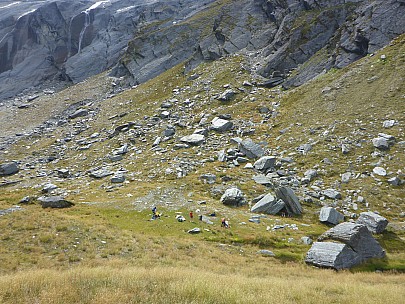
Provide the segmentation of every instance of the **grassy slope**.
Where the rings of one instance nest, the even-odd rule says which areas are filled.
[[[75,180],[59,180],[58,185],[68,190],[69,198],[78,204],[69,210],[43,210],[37,205],[27,205],[24,211],[2,217],[0,221],[1,240],[0,255],[1,262],[0,301],[7,303],[30,303],[37,300],[43,303],[106,303],[114,301],[166,303],[171,302],[196,303],[309,302],[381,302],[400,303],[404,295],[400,286],[404,275],[392,274],[335,272],[326,270],[315,270],[302,265],[303,256],[309,247],[298,242],[301,236],[317,236],[328,228],[317,223],[315,212],[319,206],[305,205],[305,214],[300,219],[267,217],[259,224],[238,225],[249,218],[248,207],[237,209],[224,208],[210,193],[210,187],[198,180],[199,174],[217,171],[232,178],[228,184],[238,184],[250,199],[267,190],[251,182],[251,173],[239,168],[230,168],[216,162],[207,162],[182,179],[161,174],[176,157],[210,158],[215,153],[201,148],[171,151],[172,142],[161,144],[170,151],[163,155],[147,153],[127,157],[123,163],[130,172],[138,172],[122,187],[107,191],[108,181],[93,181],[86,177]],[[106,137],[106,131],[123,122],[142,120],[143,116],[156,114],[161,102],[173,97],[172,88],[189,86],[176,97],[182,100],[190,98],[196,101],[197,107],[187,109],[198,122],[199,113],[231,113],[235,121],[242,119],[257,123],[254,139],[268,141],[270,150],[281,155],[293,153],[296,147],[312,138],[318,142],[307,156],[294,154],[295,165],[302,172],[317,165],[325,157],[330,158],[335,165],[323,168],[321,178],[325,185],[333,185],[340,178],[339,174],[348,169],[356,173],[371,171],[372,163],[370,141],[378,132],[385,131],[403,141],[403,122],[405,44],[404,36],[379,54],[365,59],[344,70],[331,72],[296,90],[282,94],[275,90],[260,90],[255,101],[250,101],[250,95],[242,93],[230,104],[221,104],[211,97],[229,83],[236,88],[249,76],[242,66],[244,61],[238,56],[203,65],[196,70],[203,75],[192,83],[186,81],[180,65],[149,82],[103,102],[96,120],[89,122],[91,128],[79,136],[86,137],[97,131]],[[383,178],[380,183],[370,176],[341,185],[342,191],[359,189],[374,210],[379,210],[393,222],[393,227],[378,239],[388,252],[388,260],[368,264],[362,269],[404,269],[404,231],[393,228],[404,224],[397,216],[403,209],[404,189],[388,187]],[[50,169],[68,166],[73,170],[86,170],[102,163],[101,157],[127,140],[124,134],[111,140],[97,143],[88,151],[67,150],[64,158],[57,164],[50,164]],[[187,215],[189,209],[201,208],[207,212],[216,210],[219,216],[231,217],[232,229],[219,229],[219,218],[212,227],[198,222],[177,223],[174,218],[177,211]],[[60,129],[49,136],[32,143],[21,142],[8,153],[29,159],[33,155],[47,155],[52,149],[48,147],[65,132]],[[40,178],[32,178],[15,187],[3,188],[0,200],[1,209],[15,205],[23,195],[39,193],[33,186],[45,182]],[[398,145],[381,159],[394,172],[402,168],[405,156]],[[280,101],[279,115],[267,124],[259,124],[262,118],[257,111],[259,105],[269,105]],[[157,202],[165,215],[160,221],[150,222],[149,206]],[[299,224],[299,232],[288,229],[272,232],[266,231],[266,227],[278,223]],[[146,135],[146,142],[136,141],[136,148],[148,152],[155,135]],[[265,258],[255,254],[259,248],[270,249],[276,253],[277,258]],[[388,130],[381,129],[382,120],[397,119],[400,125]],[[341,155],[339,144],[346,140],[353,150],[346,156]],[[195,236],[188,235],[185,231],[196,226],[209,230]],[[109,116],[129,112],[123,120],[110,121]],[[75,92],[72,88],[61,93],[74,98]],[[164,208],[168,200],[184,203]],[[178,129],[178,136],[188,134],[190,129]],[[326,140],[319,134],[326,130],[331,133]],[[87,82],[89,87],[94,87],[100,79]],[[218,149],[232,147],[231,143],[225,142]],[[198,205],[199,200],[207,200],[207,207]],[[363,148],[358,147],[353,143],[360,138]],[[160,197],[166,188],[169,194],[167,198]],[[276,140],[284,128],[290,129]],[[387,60],[380,60],[380,54],[386,54]],[[211,80],[209,92],[203,89]],[[315,134],[309,134],[309,128],[316,128]],[[356,161],[361,154],[365,156],[360,163]],[[291,284],[292,277],[297,284]]]

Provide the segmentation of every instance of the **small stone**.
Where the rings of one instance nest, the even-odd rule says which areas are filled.
[[[197,234],[201,233],[201,229],[197,227],[192,229],[191,229],[187,231],[189,234]]]
[[[390,128],[394,126],[395,124],[395,120],[385,120],[383,123],[383,127],[386,128]]]
[[[198,146],[204,143],[205,141],[205,136],[200,134],[192,134],[183,137],[179,140],[190,145],[194,146]]]
[[[233,123],[231,121],[219,118],[220,117],[216,117],[212,120],[211,125],[211,126],[214,131],[221,132],[225,132],[229,130],[233,127]]]
[[[351,172],[346,172],[342,174],[342,183],[348,183],[351,177]]]
[[[382,137],[377,137],[379,138],[374,138],[372,141],[374,147],[380,150],[388,150],[389,148],[389,144],[387,139]]]
[[[313,169],[308,169],[310,170],[305,171],[304,176],[308,178],[311,182],[317,175],[317,170]]]
[[[374,173],[381,176],[386,176],[387,174],[387,173],[385,169],[381,167],[377,167],[373,168],[373,173]]]
[[[201,181],[202,180],[206,183],[210,184],[214,184],[216,181],[216,175],[209,173],[205,174],[204,174],[200,176]]]
[[[264,150],[260,145],[255,143],[250,139],[248,138],[249,139],[242,140],[239,145],[239,150],[243,153],[249,158],[251,159],[258,158],[262,157],[264,154]]]
[[[324,223],[328,223],[334,225],[336,225],[344,221],[344,215],[339,212],[335,209],[331,207],[326,207],[326,206],[322,208],[320,212],[319,220]]]
[[[393,177],[389,179],[388,180],[387,182],[391,185],[395,186],[399,186],[401,184],[401,180],[397,177]]]
[[[125,177],[122,173],[118,173],[116,174],[112,177],[111,178],[111,183],[123,183],[125,181]]]
[[[265,171],[270,168],[272,168],[275,166],[276,158],[273,156],[263,156],[254,163],[254,168],[257,170],[261,171]]]
[[[274,257],[275,255],[272,251],[268,250],[264,250],[264,249],[262,250],[260,250],[256,253],[266,256]]]
[[[310,237],[304,236],[305,237],[301,237],[301,241],[303,244],[310,245],[314,242],[313,241]]]
[[[339,192],[335,190],[330,188],[331,189],[322,190],[321,193],[323,195],[327,197],[327,198],[334,199],[341,199],[341,195],[340,192]]]
[[[46,183],[42,189],[42,193],[47,193],[58,188],[59,187],[51,183],[48,183],[47,185]]]
[[[350,151],[350,149],[348,145],[342,144],[341,149],[343,154],[348,154]]]
[[[229,89],[227,90],[221,94],[218,98],[220,101],[229,101],[234,97],[236,93],[231,89]]]

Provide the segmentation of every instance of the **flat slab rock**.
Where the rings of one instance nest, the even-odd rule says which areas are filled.
[[[60,196],[51,196],[47,197],[43,196],[38,198],[39,204],[44,208],[66,208],[74,206],[74,203],[71,202],[67,200]]]
[[[267,194],[261,199],[251,208],[251,212],[260,213],[270,214],[274,215],[278,213],[285,207],[285,203],[281,200],[277,200],[273,195],[269,194]]]
[[[253,159],[259,158],[263,156],[265,151],[264,150],[260,145],[255,143],[250,139],[244,139],[246,140],[242,140],[239,144],[239,150],[247,156],[248,158]]]
[[[197,146],[203,144],[205,140],[205,136],[201,134],[193,134],[185,136],[181,138],[180,137],[180,141],[188,144],[193,146]]]

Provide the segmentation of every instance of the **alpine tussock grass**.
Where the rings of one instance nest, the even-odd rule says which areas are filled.
[[[364,273],[336,272],[329,270],[309,269],[303,266],[275,265],[267,275],[256,273],[246,265],[241,267],[240,272],[236,273],[231,270],[219,273],[214,270],[219,265],[211,264],[204,268],[160,267],[130,267],[122,265],[107,265],[103,267],[87,268],[75,268],[63,271],[53,270],[37,270],[6,275],[0,278],[0,303],[7,303],[198,303],[358,303],[401,303],[405,295],[405,290],[400,288],[404,281],[404,275],[376,273]]]

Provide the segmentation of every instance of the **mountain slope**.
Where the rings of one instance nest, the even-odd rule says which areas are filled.
[[[186,231],[196,226],[207,230],[197,237],[201,247],[229,244],[236,255],[241,245],[249,260],[259,248],[274,250],[277,259],[300,261],[309,246],[300,242],[302,236],[316,237],[329,228],[317,221],[321,205],[333,205],[349,219],[364,211],[377,211],[391,221],[389,230],[377,238],[388,253],[388,259],[371,267],[402,270],[404,266],[403,185],[392,185],[387,181],[392,178],[403,180],[403,105],[405,93],[403,89],[405,37],[401,36],[375,55],[364,59],[343,70],[334,70],[297,89],[285,92],[279,88],[268,89],[254,85],[254,77],[246,67],[250,62],[242,56],[232,56],[201,65],[187,75],[182,64],[137,87],[115,95],[116,79],[101,75],[48,97],[39,97],[32,102],[45,109],[63,99],[69,107],[33,131],[27,131],[17,142],[1,152],[2,163],[16,160],[21,170],[15,175],[2,177],[1,209],[8,209],[29,194],[33,203],[2,217],[1,228],[5,235],[1,253],[5,271],[35,267],[66,267],[71,264],[101,262],[105,257],[136,261],[146,249],[159,255],[161,245],[173,242],[183,249],[176,254],[187,254],[182,240],[193,241]],[[270,183],[289,185],[301,199],[304,209],[303,216],[294,218],[267,216],[260,218],[260,224],[250,223],[251,214],[248,207],[231,208],[218,201],[225,189],[236,186],[242,190],[247,202],[262,194],[273,193],[272,189],[257,183],[252,178],[259,173],[245,167],[242,159],[235,163],[233,157],[238,151],[232,137],[250,138],[264,147],[265,154],[276,156],[277,166]],[[49,182],[57,186],[49,193],[63,196],[77,205],[71,209],[44,211],[35,201]],[[215,212],[217,216],[212,218],[213,225],[191,220],[181,223],[175,220],[176,212],[188,213],[197,209],[205,215]],[[179,139],[201,128],[206,131],[205,141],[199,146],[186,147]],[[382,151],[373,147],[372,139],[384,132],[396,138],[389,150]],[[211,121],[219,116],[231,121],[234,127],[219,134],[211,128]],[[149,221],[150,208],[155,205],[164,215],[161,221]],[[331,188],[339,192],[342,198],[333,200],[322,195],[322,191]],[[220,229],[220,217],[230,218],[232,230]],[[218,99],[227,90],[234,90],[234,97],[225,102]],[[304,176],[308,169],[317,170],[317,176],[309,182]],[[228,161],[220,162],[217,153],[224,149]],[[373,170],[382,167],[388,174],[382,177]],[[108,238],[107,244],[99,247],[92,240],[103,241]],[[348,182],[341,181],[343,173],[350,173]],[[113,182],[111,174],[116,178],[124,175],[124,181]],[[391,119],[394,123],[386,128],[382,123]],[[278,225],[285,227],[276,231],[271,228]],[[344,144],[349,153],[341,152]],[[214,177],[214,183],[204,182]],[[71,243],[77,237],[80,243]]]

